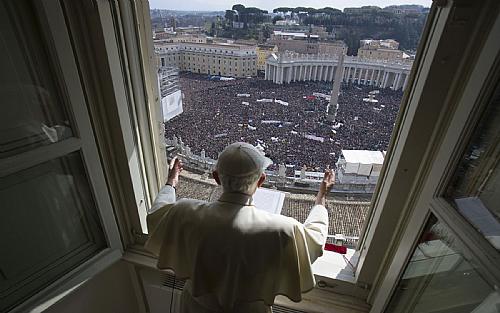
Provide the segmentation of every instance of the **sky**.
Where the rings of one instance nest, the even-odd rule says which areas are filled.
[[[256,7],[270,11],[275,8],[280,7],[299,7],[297,6],[318,8],[329,7],[337,8],[342,10],[346,7],[358,7],[370,5],[385,7],[390,5],[413,4],[417,4],[430,7],[432,0],[372,0],[331,0],[327,1],[323,0],[244,0],[240,1],[218,0],[191,0],[183,1],[161,0],[149,0],[150,8],[155,8],[175,10],[204,11],[223,11],[230,8],[235,4],[239,3],[249,7]]]

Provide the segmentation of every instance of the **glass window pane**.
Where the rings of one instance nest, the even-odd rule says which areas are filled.
[[[405,312],[409,313],[438,312],[443,313],[497,312],[483,309],[490,307],[494,308],[500,306],[500,296],[493,286],[488,283],[479,267],[469,260],[465,259],[457,239],[444,224],[440,223],[435,216],[431,216],[416,248],[407,266],[392,298],[385,312]]]
[[[57,79],[59,76],[53,63],[41,29],[43,29],[31,3],[27,1],[4,1],[0,2],[0,74],[0,158],[17,154],[35,147],[56,142],[73,135],[70,123],[70,119],[63,104],[64,97],[62,93],[63,87]]]
[[[500,249],[500,191],[499,193],[500,183],[500,86],[498,86],[496,91],[485,111],[474,132],[470,143],[460,163],[446,192],[446,196],[457,209],[496,249]]]
[[[0,199],[2,214],[0,221],[0,245],[2,249],[0,256],[0,269],[1,273],[0,286],[0,311],[47,284],[106,247],[105,239],[99,218],[79,152],[74,152],[63,157],[46,162],[0,179]]]

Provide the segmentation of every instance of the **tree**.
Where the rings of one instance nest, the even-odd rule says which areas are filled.
[[[264,25],[262,29],[262,33],[264,38],[266,39],[270,38],[270,37],[272,31],[269,25]]]
[[[233,5],[232,9],[233,11],[237,11],[239,13],[243,13],[245,9],[245,6],[241,4],[237,4]]]
[[[234,18],[236,14],[235,15],[235,11],[231,10],[226,10],[225,17],[225,19],[231,22],[234,21]]]
[[[279,13],[277,12],[286,13],[294,10],[292,9],[294,8],[284,7],[278,7],[280,8],[275,8],[273,11],[273,13]]]
[[[274,16],[272,20],[272,23],[275,24],[276,24],[276,22],[280,20],[284,20],[285,19],[281,16],[277,15],[278,16]]]
[[[210,32],[210,36],[214,36],[216,33],[216,26],[215,22],[213,22],[211,23]]]

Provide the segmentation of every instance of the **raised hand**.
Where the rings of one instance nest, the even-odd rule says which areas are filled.
[[[334,171],[327,167],[324,174],[323,180],[320,185],[320,187],[317,194],[315,204],[318,204],[325,205],[326,201],[326,195],[329,193],[335,182],[335,175]]]
[[[333,186],[335,182],[335,172],[328,167],[327,168],[324,174],[323,181],[322,181],[320,189],[323,189],[324,192],[327,193],[330,191]]]
[[[183,167],[183,165],[181,161],[176,157],[175,157],[170,161],[169,168],[169,172],[168,176],[167,183],[168,184],[174,187],[176,186],[179,180],[179,175],[181,171],[182,173]]]

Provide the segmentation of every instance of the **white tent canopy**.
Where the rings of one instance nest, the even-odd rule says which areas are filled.
[[[382,165],[384,161],[384,157],[383,153],[379,151],[359,150],[342,150],[342,154],[346,162],[345,167],[345,173],[349,173],[361,175],[366,176],[374,175],[378,176],[380,172]]]

